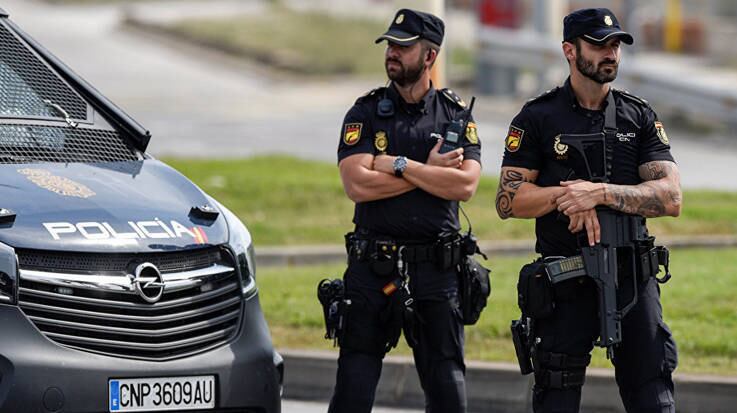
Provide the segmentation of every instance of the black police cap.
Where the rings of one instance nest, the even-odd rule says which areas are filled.
[[[397,12],[395,17],[386,33],[377,38],[375,44],[384,40],[404,46],[412,45],[421,39],[426,39],[438,45],[442,44],[444,33],[444,22],[439,18],[431,14],[409,9],[402,9]]]
[[[571,41],[579,37],[591,43],[600,45],[605,43],[613,37],[619,37],[625,44],[632,44],[634,40],[632,35],[622,30],[616,17],[609,9],[603,8],[589,8],[574,11],[564,18],[564,31],[563,35],[564,41]]]

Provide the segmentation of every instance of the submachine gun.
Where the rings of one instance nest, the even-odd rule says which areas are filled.
[[[666,274],[657,282],[666,283],[671,277],[668,269],[669,253],[666,247],[654,246],[654,237],[649,236],[644,217],[625,213],[597,205],[596,210],[601,229],[601,241],[592,247],[584,240],[585,236],[579,237],[581,255],[546,263],[545,267],[550,281],[554,284],[577,277],[588,276],[595,282],[598,292],[599,338],[595,345],[607,348],[607,358],[613,358],[613,347],[622,341],[621,321],[637,302],[638,281],[657,274],[660,270],[659,266],[663,264]],[[615,102],[610,91],[606,110],[604,133],[559,135],[560,143],[569,147],[569,165],[575,175],[570,177],[596,182],[608,183],[611,177],[614,142],[616,138]],[[632,297],[627,303],[618,303],[618,298],[622,299],[619,289],[618,268],[627,264],[631,266],[632,284]]]

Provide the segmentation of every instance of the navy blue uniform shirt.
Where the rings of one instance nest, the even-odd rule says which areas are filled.
[[[363,153],[378,154],[382,152],[396,156],[401,155],[425,164],[430,152],[437,142],[438,138],[444,136],[451,121],[464,112],[466,104],[452,92],[446,89],[437,90],[432,87],[418,104],[407,104],[392,84],[389,88],[376,89],[358,100],[345,116],[338,149],[338,161],[354,154]],[[404,240],[434,240],[441,232],[455,232],[460,230],[457,201],[447,201],[418,188],[395,197],[355,204],[353,223],[376,233]],[[465,134],[459,141],[464,150],[464,159],[475,160],[480,163],[480,142],[472,118]],[[377,104],[384,96],[394,102],[394,115],[387,118],[377,116]]]
[[[566,163],[568,158],[568,148],[555,139],[561,134],[584,134],[602,132],[604,124],[604,110],[591,111],[581,107],[578,103],[568,79],[563,86],[554,89],[528,102],[513,120],[506,141],[502,167],[518,167],[540,171],[535,184],[542,187],[556,186],[568,178],[570,170]],[[642,182],[637,168],[644,163],[655,161],[673,161],[667,136],[661,122],[647,102],[627,93],[612,88],[617,109],[617,138],[614,142],[611,183],[623,185],[635,185]],[[558,219],[558,210],[554,211],[536,219],[537,252],[545,256],[556,255],[570,256],[577,253],[576,237],[567,228],[567,223]]]

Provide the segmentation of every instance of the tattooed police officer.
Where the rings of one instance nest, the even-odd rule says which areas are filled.
[[[633,37],[621,29],[615,15],[607,9],[576,10],[565,18],[562,50],[570,68],[570,75],[563,85],[529,101],[512,121],[507,138],[496,205],[501,218],[536,218],[536,250],[544,257],[570,257],[580,253],[580,241],[593,246],[601,237],[599,221],[595,208],[604,206],[623,213],[645,217],[678,216],[681,208],[680,178],[663,125],[645,100],[609,86],[616,77],[621,55],[620,44],[633,44]],[[597,292],[590,279],[583,277],[552,286],[555,305],[547,316],[534,320],[534,343],[533,363],[536,381],[533,392],[533,404],[535,412],[578,412],[581,390],[594,341],[600,332],[597,314]],[[622,341],[612,352],[621,397],[628,412],[675,412],[672,375],[677,363],[676,346],[669,329],[663,321],[659,288],[654,276],[638,278],[637,303],[621,321]],[[602,132],[609,100],[616,105],[616,139],[606,144],[613,146],[610,158],[610,183],[595,183],[582,180],[570,180],[567,162],[572,150],[560,141],[561,134],[586,134]],[[627,285],[635,274],[620,265],[620,285]]]
[[[459,229],[458,202],[469,199],[476,190],[480,175],[480,144],[474,124],[464,102],[449,89],[435,90],[430,78],[430,70],[438,55],[444,34],[444,23],[437,16],[404,8],[397,12],[388,30],[376,42],[386,40],[385,67],[390,83],[359,98],[345,117],[338,152],[339,168],[346,194],[355,204],[355,231],[347,235],[349,262],[344,278],[348,306],[344,330],[339,338],[340,350],[336,385],[329,412],[370,412],[381,370],[383,356],[398,340],[397,317],[393,314],[395,291],[408,276],[411,299],[404,298],[400,306],[411,305],[416,315],[414,327],[403,326],[405,337],[411,346],[425,397],[428,412],[464,412],[466,407],[463,350],[463,325],[458,312],[457,243]],[[451,121],[461,119],[467,125],[456,146],[447,152],[440,149]],[[400,324],[408,320],[400,316]]]

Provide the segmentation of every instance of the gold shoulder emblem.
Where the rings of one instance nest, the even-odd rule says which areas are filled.
[[[669,140],[662,123],[656,120],[655,125],[656,130],[659,140],[665,145],[669,145]]]
[[[475,145],[479,143],[477,132],[477,128],[475,123],[473,122],[469,122],[466,129],[466,138],[469,142],[470,143]]]

